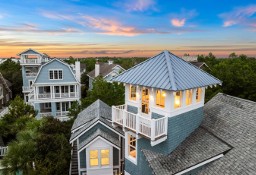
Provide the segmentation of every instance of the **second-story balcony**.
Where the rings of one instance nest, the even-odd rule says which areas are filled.
[[[79,98],[79,94],[77,92],[61,93],[44,93],[34,94],[32,91],[29,95],[29,100],[42,100],[57,99],[73,98]]]
[[[112,106],[112,123],[120,126],[124,129],[126,129],[147,138],[151,140],[151,145],[153,146],[165,140],[166,140],[167,136],[168,126],[168,119],[167,117],[157,118],[159,119],[154,119],[142,116],[138,114],[131,113],[126,110],[126,105],[123,105],[119,106]]]

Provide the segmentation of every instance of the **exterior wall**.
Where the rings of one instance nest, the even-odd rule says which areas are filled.
[[[90,76],[89,78],[89,90],[92,90],[93,86],[93,80]]]
[[[56,83],[56,84],[73,83],[77,83],[76,78],[75,80],[75,75],[73,74],[68,66],[56,60],[53,61],[42,67],[36,80],[35,84],[40,83],[48,84],[52,84]],[[52,70],[56,69],[59,70],[59,69],[63,70],[63,79],[59,80],[50,80],[49,77],[49,70],[53,69]]]
[[[137,140],[137,165],[136,165],[126,158],[125,161],[125,171],[126,171],[132,175],[146,174],[150,174],[151,170],[148,165],[142,152],[141,153],[141,149],[146,149],[154,151],[166,155],[170,153],[196,129],[200,124],[203,118],[203,108],[199,108],[194,110],[178,115],[174,117],[169,117],[168,122],[168,131],[167,140],[152,147],[149,139],[141,138]]]

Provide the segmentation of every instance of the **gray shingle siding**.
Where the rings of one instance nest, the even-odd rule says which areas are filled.
[[[153,111],[151,115],[153,119],[158,119],[163,117],[165,116],[155,113]]]
[[[183,141],[197,128],[198,128],[202,121],[203,117],[203,108],[199,108],[194,110],[178,115],[174,117],[170,117],[168,120],[168,133],[167,140],[163,142],[152,147],[149,139],[141,138],[137,141],[137,166],[128,160],[125,160],[125,171],[126,171],[132,175],[143,174],[144,174],[145,170],[149,171],[149,169],[152,175],[152,171],[147,162],[141,150],[146,149],[154,151],[166,155],[170,153]]]
[[[133,106],[127,105],[127,111],[132,113],[137,114],[138,112],[138,108]]]

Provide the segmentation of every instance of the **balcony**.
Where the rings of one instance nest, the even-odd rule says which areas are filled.
[[[30,73],[26,73],[26,77],[36,77],[37,76],[37,72],[28,72]]]
[[[73,98],[77,98],[79,97],[79,93],[75,92],[65,93],[42,93],[35,95],[34,95],[32,91],[29,95],[29,100],[34,100],[38,99],[39,100],[54,99],[63,99],[68,98],[72,99]]]
[[[39,59],[26,59],[24,58],[20,60],[20,64],[23,65],[21,64],[26,65],[40,65],[41,64],[41,60]]]
[[[22,86],[23,92],[31,92],[33,89],[31,86]]]
[[[39,113],[39,116],[42,117],[47,117],[52,116],[52,113],[50,112],[43,112]]]
[[[135,114],[127,111],[125,105],[120,105],[122,106],[112,106],[112,120],[113,124],[116,124],[120,126],[124,129],[126,129],[136,133],[142,136],[151,140],[151,145],[153,146],[165,140],[166,140],[167,136],[168,124],[168,118],[166,117],[155,119],[144,117],[138,114]]]

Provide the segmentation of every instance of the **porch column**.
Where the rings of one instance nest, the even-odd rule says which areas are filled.
[[[56,102],[51,102],[51,115],[54,117],[56,117],[56,110],[57,112],[56,106]]]

